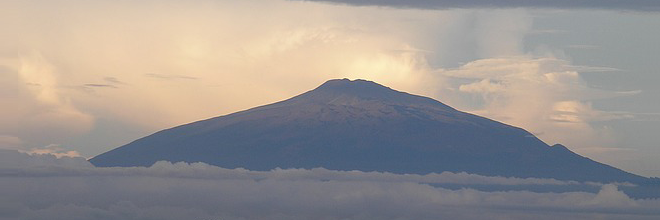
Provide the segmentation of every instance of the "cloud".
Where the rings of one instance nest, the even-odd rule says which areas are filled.
[[[88,87],[105,88],[117,88],[116,86],[109,84],[102,84],[90,83],[86,83],[88,84],[84,84],[83,86]]]
[[[596,196],[590,201],[586,201],[582,204],[588,205],[609,207],[616,208],[634,207],[638,205],[636,201],[632,200],[624,193],[618,190],[615,185],[608,184],[603,186]]]
[[[190,76],[181,75],[169,74],[165,74],[147,73],[149,74],[145,74],[145,76],[155,78],[169,80],[184,79],[191,80],[198,79],[198,78]]]
[[[63,90],[59,78],[62,73],[53,63],[38,52],[33,52],[20,55],[14,59],[0,59],[0,83],[3,87],[0,92],[0,106],[2,106],[2,114],[0,114],[0,136],[19,138],[23,149],[44,146],[54,142],[62,141],[73,136],[89,131],[94,125],[94,116],[82,110],[71,100],[71,96]]]
[[[74,130],[77,136],[91,130],[95,118],[119,122],[138,128],[146,133],[171,126],[229,113],[280,100],[302,93],[332,78],[368,78],[408,92],[432,94],[441,82],[433,73],[426,56],[429,48],[442,48],[454,45],[443,40],[454,36],[435,36],[439,32],[451,32],[457,25],[449,21],[466,16],[467,12],[435,12],[388,9],[359,8],[277,0],[264,2],[255,0],[236,2],[205,0],[187,2],[170,0],[166,3],[153,1],[127,2],[104,1],[95,3],[79,0],[69,1],[52,1],[42,4],[21,1],[1,2],[0,19],[7,22],[0,40],[0,70],[19,77],[1,81],[2,106],[14,106],[16,114],[24,114],[19,109],[34,109],[39,103],[24,103],[29,99],[50,103],[48,108],[40,111],[56,121],[66,121],[68,129],[49,129],[56,130]],[[55,138],[34,144],[35,135],[19,134],[13,131],[0,134],[21,137],[29,146],[38,147],[67,140],[70,136],[49,132]],[[14,128],[20,125],[10,110],[1,117],[12,121],[1,125]],[[8,88],[15,88],[23,93],[9,96]],[[38,71],[31,75],[21,74],[31,68]],[[52,120],[40,119],[46,124],[59,125]],[[96,154],[108,149],[94,149]],[[74,89],[62,85],[77,85]],[[42,11],[61,11],[55,14]],[[309,11],[311,15],[296,12]]]
[[[500,92],[504,91],[505,87],[504,85],[497,83],[493,82],[492,83],[490,79],[484,79],[476,83],[466,84],[464,85],[460,85],[459,90],[459,91],[463,92],[472,93],[481,93],[486,94]]]
[[[592,193],[575,191],[559,193],[538,193],[527,191],[497,191],[487,192],[468,188],[450,189],[432,186],[429,182],[445,181],[458,182],[471,178],[468,182],[527,184],[554,184],[559,182],[550,180],[489,177],[466,174],[438,174],[434,176],[406,175],[371,172],[291,169],[266,171],[251,171],[243,169],[225,169],[200,163],[193,164],[160,162],[151,167],[113,168],[95,168],[81,158],[57,158],[51,155],[30,155],[0,150],[0,219],[164,219],[388,219],[555,219],[559,216],[563,219],[657,219],[660,215],[660,201],[632,199],[618,189],[617,185],[607,184],[602,186],[600,192]]]
[[[92,168],[93,166],[83,158],[79,157],[60,157],[50,154],[34,154],[24,153],[14,150],[0,149],[0,168],[4,171],[19,168],[23,172],[34,168],[55,167],[68,167],[73,169]],[[8,173],[4,172],[2,173],[5,175]]]
[[[635,117],[629,114],[625,114],[605,112],[596,110],[592,107],[590,103],[585,103],[577,101],[561,101],[556,103],[551,107],[554,113],[548,117],[549,120],[557,122],[576,123],[586,123],[596,121],[605,121],[621,119],[631,119]]]
[[[69,88],[71,89],[80,91],[88,93],[94,93],[98,91],[95,89],[115,89],[120,88],[116,86],[111,84],[88,83],[87,83],[84,84],[76,86],[67,86],[64,88]]]
[[[315,1],[336,3],[360,6],[380,6],[402,8],[439,9],[466,8],[521,8],[519,7],[534,8],[567,9],[598,9],[609,10],[656,11],[660,10],[660,3],[654,0],[631,0],[627,1],[611,0],[583,0],[579,1],[571,0],[555,0],[551,1],[541,0],[524,0],[520,1],[512,0],[446,0],[442,1],[432,0],[382,0],[378,1],[370,0],[304,0],[307,1]]]
[[[108,82],[112,84],[126,84],[124,83],[118,79],[114,77],[104,77],[104,81]]]
[[[46,155],[52,155],[58,158],[67,157],[81,157],[80,153],[74,150],[67,150],[58,145],[54,144],[53,144],[40,148],[33,148],[28,151],[23,151],[29,154]]]
[[[594,126],[593,122],[627,119],[634,119],[635,115],[630,113],[601,111],[593,107],[590,101],[602,99],[636,94],[640,91],[606,91],[589,87],[580,77],[580,72],[617,71],[611,68],[578,66],[571,65],[568,61],[552,57],[543,57],[539,58],[529,55],[524,56],[503,57],[475,60],[456,69],[440,70],[442,74],[450,77],[472,80],[458,85],[458,91],[476,95],[483,101],[482,105],[473,112],[517,126],[524,128],[538,134],[541,139],[550,143],[561,143],[574,148],[615,147],[608,129]]]

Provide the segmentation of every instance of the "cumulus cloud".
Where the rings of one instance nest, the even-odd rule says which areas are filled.
[[[120,121],[149,131],[244,109],[281,100],[306,91],[332,78],[366,78],[412,92],[429,94],[438,83],[424,55],[428,53],[420,49],[431,44],[430,38],[441,41],[432,45],[441,48],[452,43],[445,43],[432,34],[453,28],[452,20],[462,17],[467,12],[450,12],[442,13],[387,9],[359,8],[278,0],[229,2],[212,0],[190,1],[91,2],[79,1],[51,1],[40,4],[21,1],[1,2],[0,20],[7,21],[0,39],[1,71],[18,77],[0,82],[25,92],[25,96],[49,104],[48,116],[76,127],[78,134],[88,131],[95,117]],[[3,92],[3,106],[18,106],[26,97]],[[35,109],[36,103],[29,103],[15,109]],[[33,139],[11,132],[0,132],[28,140]],[[42,119],[43,123],[54,124],[54,120]],[[419,31],[430,33],[427,37],[419,35]],[[21,123],[13,122],[2,125],[16,125]]]
[[[85,156],[92,156],[153,131],[206,118],[218,116],[285,99],[309,90],[329,79],[346,77],[371,79],[398,89],[421,94],[432,94],[442,82],[434,75],[426,56],[429,52],[422,49],[432,42],[452,36],[436,38],[435,33],[454,28],[451,20],[465,16],[466,12],[451,12],[441,13],[386,9],[358,8],[279,0],[263,1],[254,0],[237,2],[209,0],[191,1],[172,0],[128,2],[106,1],[94,2],[75,0],[36,3],[31,1],[4,1],[0,3],[0,20],[5,21],[0,39],[0,136],[13,137],[21,140],[20,148],[25,151],[54,144],[66,149],[76,149]],[[137,135],[123,135],[124,140],[115,140],[118,135],[102,134],[110,128],[136,131]],[[113,139],[113,146],[89,144],[92,137],[96,139]],[[451,43],[432,43],[439,48]],[[430,34],[426,36],[418,35],[419,30]]]
[[[448,88],[443,77],[435,73],[433,63],[454,63],[470,59],[475,54],[481,57],[500,55],[518,55],[522,49],[521,39],[531,26],[531,16],[521,9],[473,12],[464,10],[436,11],[352,7],[282,0],[233,2],[206,0],[185,2],[172,0],[162,1],[121,2],[105,1],[94,3],[75,1],[51,1],[40,4],[21,1],[3,2],[0,8],[0,20],[8,21],[4,27],[6,35],[0,36],[0,51],[8,74],[18,75],[19,68],[14,64],[32,60],[50,69],[46,77],[34,77],[41,80],[20,78],[2,83],[24,90],[43,88],[44,94],[57,94],[59,118],[73,125],[79,125],[78,134],[88,131],[94,118],[117,121],[150,131],[241,110],[287,98],[302,93],[332,78],[364,78],[412,93],[436,97]],[[15,106],[25,98],[13,95],[3,99],[7,106]],[[15,136],[30,141],[34,138],[6,131],[0,134]],[[66,135],[48,142],[40,141],[39,146],[60,142]],[[18,56],[15,51],[36,56]],[[72,89],[63,86],[85,85]],[[441,101],[452,102],[449,96]],[[23,108],[35,108],[26,104]],[[52,83],[40,82],[47,79]]]
[[[80,109],[66,92],[59,80],[62,71],[37,52],[25,54],[20,54],[14,59],[0,59],[0,86],[0,104],[2,108],[2,114],[0,114],[0,134],[3,145],[25,150],[34,147],[45,146],[89,131],[94,125],[94,116]]]
[[[361,6],[381,6],[403,8],[440,9],[463,8],[517,8],[521,7],[536,8],[576,9],[594,9],[617,10],[652,11],[656,11],[660,10],[660,3],[653,0],[631,0],[627,1],[613,0],[583,0],[579,1],[571,0],[555,0],[551,1],[541,0],[449,0],[440,1],[436,0],[382,0],[378,1],[370,0],[305,0],[308,1],[316,1],[337,3]]]
[[[225,169],[200,163],[193,164],[160,162],[151,167],[115,168],[95,168],[81,158],[57,158],[51,155],[30,155],[7,151],[0,152],[0,219],[176,219],[530,219],[555,219],[560,216],[564,219],[656,219],[660,216],[658,200],[646,200],[632,199],[618,189],[617,185],[607,184],[602,186],[600,192],[592,193],[578,191],[558,193],[538,193],[527,191],[481,191],[469,188],[451,189],[433,186],[430,182],[447,181],[513,184],[557,184],[562,182],[552,180],[530,179],[512,179],[497,177],[485,177],[468,174],[438,174],[434,176],[404,175],[371,172],[291,169],[260,172],[238,169]]]
[[[480,81],[475,83],[460,85],[458,90],[462,92],[473,93],[489,94],[492,93],[503,92],[505,88],[505,86],[499,83],[495,82],[491,82],[491,80],[489,79],[484,79]]]
[[[440,70],[445,76],[473,80],[458,87],[460,92],[478,95],[484,101],[481,107],[473,112],[527,129],[536,134],[545,141],[551,143],[561,143],[574,148],[589,148],[598,147],[602,148],[615,147],[607,128],[593,126],[592,122],[635,118],[632,114],[621,112],[611,112],[601,111],[593,107],[589,101],[606,98],[637,94],[640,91],[606,91],[589,87],[580,77],[580,72],[615,71],[611,68],[575,66],[564,60],[552,57],[544,57],[540,58],[528,55],[522,56],[481,59],[466,64],[456,69],[446,70]]]

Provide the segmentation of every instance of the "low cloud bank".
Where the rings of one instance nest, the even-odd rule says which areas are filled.
[[[80,158],[57,157],[45,155],[28,155],[13,151],[1,150],[0,161],[13,161],[0,164],[0,219],[227,219],[532,219],[658,219],[660,215],[660,201],[632,199],[612,184],[603,184],[598,193],[578,192],[552,193],[538,193],[527,191],[486,192],[468,188],[453,190],[432,185],[436,183],[514,185],[573,185],[581,183],[542,179],[523,179],[447,173],[424,175],[405,175],[373,172],[292,169],[278,169],[264,172],[241,169],[226,169],[199,163],[194,164],[159,162],[152,167],[114,168],[96,168]]]

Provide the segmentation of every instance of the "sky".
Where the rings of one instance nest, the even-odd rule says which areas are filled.
[[[32,153],[89,158],[165,128],[226,114],[282,100],[312,89],[329,79],[342,78],[371,80],[402,91],[431,97],[456,108],[524,128],[549,144],[561,143],[577,153],[631,172],[647,176],[660,176],[660,140],[656,132],[660,129],[659,81],[660,57],[660,4],[653,0],[616,1],[612,0],[558,1],[424,1],[373,1],[195,0],[95,1],[69,0],[29,1],[3,1],[0,5],[0,136],[0,148]]]

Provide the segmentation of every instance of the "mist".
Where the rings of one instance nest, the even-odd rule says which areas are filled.
[[[81,158],[64,157],[58,158],[52,155],[30,155],[15,151],[1,150],[0,155],[2,161],[11,160],[0,164],[0,219],[141,219],[354,219],[557,219],[657,219],[660,215],[658,199],[633,199],[620,190],[625,184],[582,183],[547,179],[530,179],[490,177],[461,173],[450,173],[415,175],[352,171],[335,171],[323,169],[277,169],[269,171],[253,171],[242,169],[226,169],[201,163],[181,163],[159,162],[150,167],[96,168]],[[523,189],[537,186],[574,187],[563,192],[535,192]],[[519,186],[522,190],[479,190],[469,187],[470,184],[484,186]],[[594,193],[577,190],[574,186],[588,186],[596,188]],[[457,184],[463,187],[451,189],[438,186],[444,184]]]

